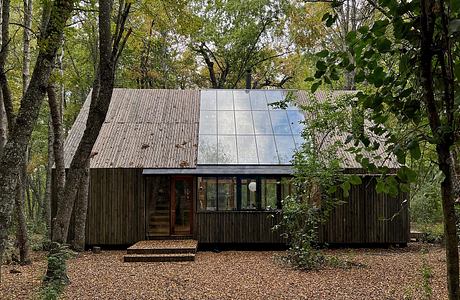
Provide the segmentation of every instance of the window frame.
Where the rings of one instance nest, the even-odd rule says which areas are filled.
[[[212,175],[202,174],[196,177],[207,178],[216,178],[216,187],[215,191],[216,195],[216,210],[208,210],[207,207],[203,208],[199,207],[198,212],[250,212],[273,211],[277,211],[282,210],[282,181],[288,179],[292,178],[292,176],[280,175],[229,175],[225,174],[219,175]],[[236,208],[231,210],[225,210],[219,209],[218,199],[219,187],[219,178],[231,178],[229,177],[236,178]],[[256,209],[246,209],[242,208],[242,185],[241,183],[243,179],[255,179],[257,184],[256,197]],[[262,208],[262,179],[275,179],[277,183],[276,188],[276,208],[269,210]],[[196,190],[198,194],[200,191],[199,187]],[[197,194],[195,199],[199,199],[199,195]],[[199,181],[197,179],[197,184]]]

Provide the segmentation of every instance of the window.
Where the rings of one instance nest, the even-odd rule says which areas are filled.
[[[286,110],[268,104],[281,101],[286,98],[287,92],[279,90],[202,90],[200,100],[200,116],[198,150],[198,164],[215,164],[220,165],[239,164],[266,165],[291,164],[292,156],[302,143],[302,132],[305,119],[302,111],[293,105],[289,105]]]
[[[199,185],[198,192],[199,208],[202,210],[216,210],[217,187],[217,179],[214,177],[198,177],[198,187]]]
[[[198,197],[200,210],[216,211],[247,210],[273,210],[281,208],[281,200],[291,193],[292,188],[288,177],[284,177],[276,176],[272,177],[256,176],[247,177],[239,176],[227,176],[223,177],[198,177],[199,192]]]

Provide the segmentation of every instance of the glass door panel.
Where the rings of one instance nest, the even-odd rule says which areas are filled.
[[[190,234],[191,230],[193,207],[193,177],[177,177],[173,179],[173,189],[171,205],[171,220],[172,218],[171,226],[171,230],[172,234],[180,235],[181,234]]]

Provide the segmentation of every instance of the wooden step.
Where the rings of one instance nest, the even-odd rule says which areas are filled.
[[[168,247],[170,248],[128,248],[127,250],[127,254],[186,254],[190,253],[195,254],[196,252],[196,247],[184,248],[174,248]]]
[[[175,262],[190,261],[194,261],[195,259],[195,254],[193,253],[185,253],[181,254],[128,254],[124,256],[124,262]]]

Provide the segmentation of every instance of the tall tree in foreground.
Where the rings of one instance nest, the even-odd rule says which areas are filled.
[[[62,197],[57,200],[57,212],[54,218],[52,238],[53,242],[66,243],[70,221],[75,201],[87,201],[87,197],[77,197],[77,192],[83,183],[87,184],[85,173],[91,154],[92,149],[106,116],[112,96],[116,67],[119,58],[131,31],[125,32],[125,27],[129,12],[131,7],[131,3],[121,0],[119,3],[119,9],[116,21],[114,34],[112,34],[111,27],[113,0],[99,0],[99,63],[96,76],[91,94],[91,102],[85,130],[81,140],[70,165],[66,178],[64,190]],[[79,224],[78,229],[82,231],[76,234],[79,236],[77,248],[81,250],[84,246],[84,241],[81,237],[84,233],[85,228],[84,225],[86,218],[86,209],[79,209],[86,207],[86,203],[77,203],[78,210],[75,211],[79,215],[75,215],[76,223]]]
[[[406,159],[419,160],[421,156],[419,143],[426,142],[432,144],[436,150],[438,167],[444,177],[441,183],[441,194],[443,211],[449,299],[459,299],[459,260],[453,185],[453,165],[452,152],[455,145],[459,143],[460,99],[460,2],[456,0],[421,0],[408,2],[396,0],[365,0],[379,12],[380,18],[370,26],[361,26],[347,34],[347,51],[330,52],[324,51],[318,53],[316,80],[311,89],[316,90],[320,84],[336,79],[339,71],[356,71],[356,81],[368,87],[356,95],[362,108],[366,109],[373,124],[366,133],[355,137],[362,146],[357,143],[348,149],[356,154],[356,158],[365,168],[376,171],[378,167],[361,154],[363,149],[370,150],[379,146],[371,142],[370,136],[383,136],[387,149],[391,149],[403,167],[398,172],[396,180],[393,176],[383,177],[377,185],[377,192],[398,193],[398,188],[407,191],[418,174],[407,166]],[[336,16],[327,13],[324,18],[330,25],[335,22]],[[396,135],[392,129],[396,123],[405,134]],[[348,50],[355,53],[355,61],[349,61]],[[341,1],[334,1],[333,6],[341,5]],[[384,174],[389,170],[380,169]]]
[[[38,116],[40,107],[46,92],[45,88],[48,84],[48,81],[56,54],[63,36],[64,29],[73,9],[74,0],[55,0],[48,4],[51,5],[51,12],[46,29],[38,42],[39,50],[34,69],[28,87],[21,99],[19,111],[14,123],[9,121],[9,133],[8,140],[0,156],[0,257],[2,257],[5,247],[5,243],[7,239],[7,230],[10,224],[17,182],[24,163],[24,154],[30,141],[33,128]],[[0,82],[7,115],[12,112],[9,106],[11,97],[7,84],[7,77],[5,71],[4,56],[5,46],[0,53]],[[2,46],[5,42],[5,36],[6,26],[2,26]],[[5,22],[6,15],[4,10],[2,20]],[[5,9],[5,3],[9,0],[4,0],[3,6]]]

